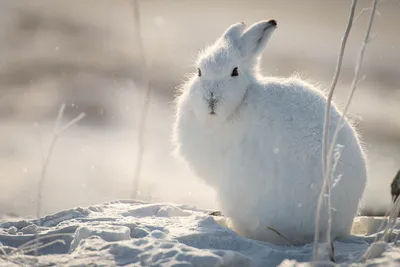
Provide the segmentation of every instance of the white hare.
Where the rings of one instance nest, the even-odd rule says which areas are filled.
[[[277,24],[275,20],[257,22],[246,30],[243,22],[231,25],[216,42],[199,55],[197,62],[198,71],[182,87],[176,101],[176,118],[173,135],[177,154],[186,161],[193,172],[217,191],[222,212],[231,218],[234,229],[241,234],[251,238],[278,244],[305,244],[313,241],[316,209],[319,194],[322,184],[321,145],[326,98],[320,91],[311,85],[297,78],[262,78],[258,72],[258,64],[261,53]],[[331,199],[332,213],[332,238],[344,237],[349,234],[353,220],[357,213],[360,200],[364,191],[367,176],[366,161],[357,133],[347,120],[338,137],[338,144],[344,145],[334,176],[340,178],[332,189]],[[330,113],[330,137],[342,115],[333,104]]]

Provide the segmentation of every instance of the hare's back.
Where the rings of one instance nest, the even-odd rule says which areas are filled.
[[[268,80],[258,89],[262,89],[254,97],[258,99],[254,108],[261,114],[260,120],[264,120],[263,123],[266,127],[266,131],[271,132],[270,138],[283,146],[288,145],[293,146],[293,150],[308,154],[313,158],[321,160],[322,140],[325,116],[325,110],[327,102],[326,97],[319,89],[308,83],[298,79],[291,78],[289,79],[274,79]],[[353,163],[357,158],[358,164],[364,164],[364,156],[358,135],[355,129],[346,118],[344,124],[338,135],[337,143],[345,147],[344,152],[343,159],[349,158]],[[332,139],[332,135],[341,119],[341,113],[333,102],[330,111],[329,143]]]

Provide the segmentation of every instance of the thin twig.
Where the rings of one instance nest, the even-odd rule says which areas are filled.
[[[145,54],[141,28],[141,20],[140,11],[139,0],[132,0],[131,2],[133,10],[133,14],[135,22],[135,26],[136,38],[137,46],[139,51],[139,55],[141,59],[141,62],[139,63],[144,64],[146,59]]]
[[[14,263],[16,265],[25,267],[28,265],[25,265],[19,262],[15,259],[5,258],[7,257],[0,256],[0,258],[1,258],[7,261],[8,262]]]
[[[57,134],[60,135],[62,134],[72,126],[77,123],[85,117],[85,113],[80,113],[79,115],[66,124],[60,129],[59,130]]]
[[[63,103],[60,108],[58,112],[54,127],[53,132],[53,134],[56,134],[58,132],[59,126],[62,120],[64,114],[65,108],[66,107],[65,103]]]
[[[380,237],[379,236],[378,234],[375,237],[374,241],[364,254],[359,258],[358,262],[364,262],[369,259],[373,245],[380,242],[388,242],[390,237],[390,235],[393,229],[396,225],[397,217],[399,213],[400,209],[400,198],[398,198],[393,204],[390,211],[385,215],[386,219],[384,222],[383,220],[378,228],[378,229],[377,233],[381,232],[385,221],[386,223],[385,229]],[[396,243],[397,235],[396,237],[395,241]]]
[[[21,252],[23,253],[24,251],[32,248],[36,246],[36,244],[35,243],[41,240],[43,240],[55,237],[72,236],[72,234],[70,233],[57,233],[55,234],[51,234],[35,237],[36,238],[27,242],[26,242],[14,250],[10,253],[8,254],[10,255],[17,254],[15,253]],[[58,240],[60,240],[59,238]]]
[[[150,89],[149,85],[146,89],[144,98],[143,103],[142,112],[139,121],[137,141],[137,147],[138,145],[134,177],[133,178],[133,185],[131,194],[131,198],[135,199],[137,196],[142,167],[144,150],[145,150],[144,137],[145,128],[146,124],[149,105]],[[131,2],[133,9],[133,13],[135,21],[135,27],[137,46],[139,51],[140,61],[141,66],[146,65],[146,60],[144,48],[142,39],[139,0],[132,0]],[[142,84],[146,84],[146,72],[144,67],[142,70],[142,79],[144,80]]]
[[[351,90],[346,105],[340,118],[339,122],[336,127],[331,141],[330,146],[328,153],[327,164],[327,168],[324,173],[326,177],[329,177],[331,162],[333,154],[334,148],[336,144],[340,131],[344,125],[345,119],[346,114],[354,96],[358,84],[360,80],[360,73],[366,48],[370,40],[370,35],[375,15],[377,6],[378,0],[373,0],[373,4],[369,21],[364,40],[361,46],[357,62],[355,66],[355,73],[351,85]],[[330,232],[331,227],[328,231]]]
[[[292,245],[295,243],[293,242],[289,239],[289,238],[285,236],[275,229],[271,227],[268,226],[267,229],[272,231],[277,234],[277,235],[281,237],[291,244]]]
[[[38,251],[45,248],[53,245],[59,243],[64,245],[67,243],[62,239],[57,239],[45,244],[41,244],[38,246],[37,247],[35,243],[35,245],[24,249],[23,253],[25,254],[29,253],[33,251]]]
[[[326,150],[328,142],[329,133],[330,111],[333,96],[340,74],[345,50],[347,43],[348,38],[353,24],[354,16],[357,3],[357,0],[353,0],[351,5],[350,12],[347,25],[341,44],[340,51],[338,57],[334,76],[331,84],[329,93],[327,98],[327,102],[325,112],[322,149],[323,174],[325,172],[327,165],[327,155]]]
[[[44,184],[46,180],[46,176],[50,160],[54,150],[55,145],[59,138],[67,129],[75,124],[85,117],[85,113],[82,113],[59,129],[64,113],[65,108],[65,104],[62,104],[60,108],[56,119],[54,128],[53,133],[53,138],[51,141],[47,154],[44,158],[42,167],[41,176],[38,184],[37,203],[36,212],[36,216],[38,220],[38,226],[40,226],[40,220],[42,204]],[[39,239],[38,238],[38,232],[36,232],[36,236],[35,240]],[[37,256],[37,249],[35,252],[35,256]]]
[[[388,217],[387,225],[386,225],[384,233],[380,240],[381,241],[389,242],[390,236],[397,224],[397,218],[400,211],[400,199],[398,198],[393,205]]]
[[[55,145],[58,139],[67,129],[80,121],[85,115],[85,113],[81,113],[75,118],[61,128],[62,129],[55,128],[53,135],[53,138],[50,144],[50,146],[42,166],[41,179],[39,180],[37,200],[37,218],[39,219],[41,215],[41,208],[42,196],[43,188],[48,168],[50,159],[53,153]],[[65,106],[65,104],[64,103],[61,107],[59,112],[57,118],[55,125],[58,127],[59,124],[62,119]]]
[[[4,249],[2,245],[0,245],[0,252],[6,257],[7,257],[7,253]]]
[[[328,161],[332,155],[334,146],[335,146],[338,136],[339,131],[343,126],[345,117],[349,107],[351,103],[355,92],[360,79],[360,72],[366,48],[370,40],[370,34],[375,16],[376,8],[378,0],[373,0],[373,5],[365,37],[363,42],[359,53],[358,60],[355,66],[355,73],[352,82],[351,87],[351,91],[349,96],[344,110],[342,114],[339,122],[336,128],[331,142],[329,151],[328,156]]]
[[[151,83],[149,80],[148,88],[146,89],[144,102],[141,115],[139,124],[138,143],[138,149],[136,165],[133,183],[133,186],[131,198],[135,199],[139,190],[139,185],[141,173],[142,168],[143,156],[145,149],[145,142],[144,138],[148,112],[150,103],[151,89]]]
[[[50,158],[53,152],[55,144],[56,144],[58,137],[58,135],[54,135],[54,136],[51,142],[47,155],[45,159],[44,164],[42,168],[41,174],[41,178],[39,181],[38,186],[37,205],[36,212],[37,210],[37,218],[39,219],[41,215],[42,198],[43,194],[43,189],[47,172],[48,167]]]
[[[345,117],[352,100],[360,78],[360,72],[362,65],[365,50],[370,40],[370,34],[372,27],[375,15],[378,0],[373,0],[373,4],[371,13],[365,37],[361,47],[357,62],[355,66],[355,73],[352,82],[351,87],[351,91],[349,96],[344,110],[340,118],[340,120],[336,127],[331,141],[329,150],[327,154],[323,156],[326,157],[326,163],[324,171],[324,186],[329,186],[329,182],[325,183],[328,179],[330,170],[331,162],[335,145],[338,137],[339,132],[344,124]],[[326,124],[324,130],[329,129],[329,125]],[[329,236],[331,230],[329,227],[328,232]],[[318,246],[315,243],[314,246]],[[317,252],[317,249],[313,252]],[[330,198],[330,195],[327,197]],[[328,136],[324,136],[324,138]]]
[[[342,65],[344,54],[345,49],[347,42],[353,23],[357,0],[353,0],[351,5],[350,12],[346,29],[342,40],[337,62],[334,76],[331,85],[326,105],[324,123],[323,131],[322,150],[322,173],[325,174],[327,168],[328,158],[326,152],[327,145],[328,141],[329,131],[329,125],[331,104],[333,96],[339,77]],[[320,214],[321,212],[323,199],[325,194],[330,191],[329,186],[329,176],[324,175],[323,184],[319,197],[318,202],[316,214],[315,226],[314,241],[314,253],[313,260],[318,260],[318,254],[319,228]],[[328,207],[328,215],[330,218],[330,207]],[[330,233],[327,237],[330,239]],[[331,240],[327,240],[328,242]]]
[[[142,80],[143,81],[139,84],[145,88],[142,110],[139,120],[137,142],[138,147],[137,151],[137,155],[131,195],[132,200],[136,198],[139,191],[140,178],[142,169],[144,152],[145,152],[145,133],[149,110],[150,106],[152,87],[152,82],[150,74],[151,63],[152,59],[146,58],[146,55],[144,49],[141,27],[140,12],[139,0],[132,0],[131,3],[134,11],[135,27],[137,44],[139,51],[140,56],[141,66],[143,66],[141,75]],[[155,49],[157,50],[160,48],[160,41]],[[153,58],[157,54],[156,50],[153,54]]]
[[[50,144],[50,146],[46,156],[45,155],[42,167],[41,176],[38,185],[37,205],[36,212],[37,212],[36,216],[39,220],[41,213],[41,209],[42,195],[43,187],[45,180],[50,158],[53,152],[55,144],[58,138],[57,132],[59,123],[62,119],[65,108],[65,104],[63,103],[60,108],[58,112],[53,131],[53,138]]]

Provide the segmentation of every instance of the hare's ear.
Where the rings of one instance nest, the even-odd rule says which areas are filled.
[[[274,20],[270,20],[268,21],[261,21],[250,26],[244,33],[241,38],[241,42],[243,47],[243,51],[245,56],[256,57],[260,55],[271,35],[277,26],[277,22]]]
[[[223,39],[230,42],[235,43],[239,41],[242,34],[246,25],[242,22],[241,23],[237,23],[232,25],[223,33],[222,38]]]

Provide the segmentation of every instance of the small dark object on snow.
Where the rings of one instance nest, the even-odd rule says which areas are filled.
[[[391,184],[391,194],[393,202],[395,202],[398,197],[399,197],[400,193],[400,170],[399,170],[396,175]]]
[[[212,211],[214,212],[210,212],[209,215],[214,216],[223,216],[221,212],[222,211]]]
[[[336,263],[334,256],[335,255],[334,244],[332,240],[330,244],[330,250],[331,248],[330,253],[330,258],[331,262]]]

